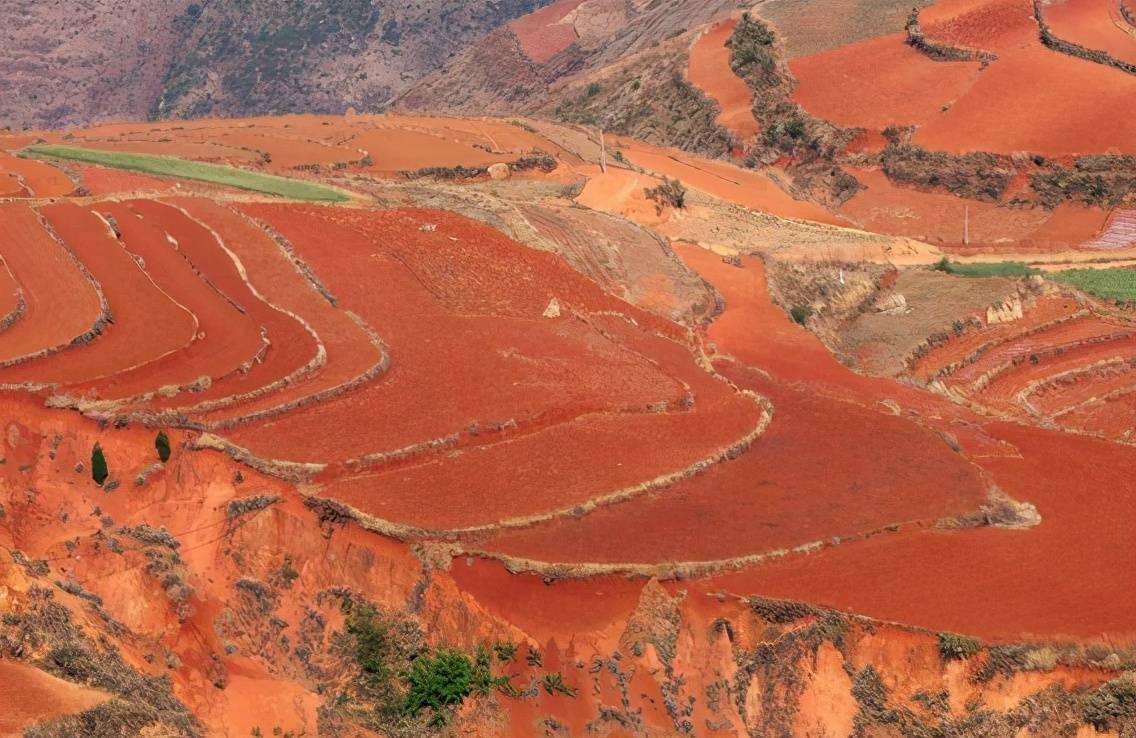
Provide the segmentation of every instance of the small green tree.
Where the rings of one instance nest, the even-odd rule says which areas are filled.
[[[449,719],[445,708],[460,705],[473,689],[473,664],[466,654],[455,649],[441,648],[430,654],[424,654],[414,660],[407,676],[409,690],[406,700],[407,711],[416,717],[424,708],[430,708],[433,714],[431,720],[436,725],[444,724]]]
[[[101,487],[108,477],[109,473],[108,466],[102,449],[97,441],[93,448],[91,458],[91,469],[92,479]]]
[[[155,440],[155,445],[160,461],[163,463],[167,462],[170,458],[171,450],[168,435],[163,431],[159,431]]]

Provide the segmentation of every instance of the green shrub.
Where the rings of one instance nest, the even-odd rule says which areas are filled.
[[[545,675],[542,680],[542,686],[549,695],[560,694],[570,697],[576,697],[577,690],[565,684],[562,675],[558,672],[553,672]]]
[[[169,439],[167,435],[164,431],[159,431],[155,440],[155,446],[160,460],[163,464],[168,461],[170,457],[171,451]]]
[[[976,639],[949,632],[941,632],[937,634],[939,653],[944,661],[969,659],[978,653],[982,647],[980,642]]]
[[[107,462],[103,451],[100,444],[96,443],[93,448],[91,458],[91,472],[93,481],[101,487],[109,476],[109,471]]]
[[[494,651],[499,661],[504,662],[510,662],[514,660],[517,649],[517,644],[507,641],[499,641],[494,646]]]
[[[441,647],[431,654],[423,654],[413,661],[406,678],[409,688],[406,700],[406,711],[416,717],[425,707],[432,710],[432,722],[436,725],[444,724],[448,717],[445,709],[460,705],[474,688],[474,668],[469,657],[460,651]]]
[[[586,98],[592,98],[599,94],[602,90],[602,86],[597,82],[593,82],[588,84],[585,90],[584,94]]]
[[[355,638],[355,659],[363,673],[363,685],[367,692],[381,704],[390,707],[396,704],[398,695],[395,679],[399,653],[388,623],[380,618],[375,607],[368,604],[353,603],[347,615],[346,631]]]
[[[992,277],[1004,277],[1009,278],[1030,276],[1040,272],[1024,263],[1018,262],[971,263],[967,264],[952,262],[945,255],[931,269],[963,277],[981,278]]]
[[[794,322],[804,326],[813,312],[811,307],[799,305],[791,306],[790,315]]]

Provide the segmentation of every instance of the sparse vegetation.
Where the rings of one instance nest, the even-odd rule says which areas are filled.
[[[971,658],[981,651],[981,643],[976,639],[949,632],[939,632],[937,636],[940,656],[946,661],[957,660],[965,660]]]
[[[542,679],[541,685],[548,694],[552,695],[559,694],[571,697],[576,697],[577,690],[569,686],[564,682],[563,677],[559,672],[553,672],[545,675]]]
[[[664,178],[663,184],[650,188],[645,188],[645,193],[648,198],[656,203],[659,208],[669,206],[679,210],[685,208],[686,196],[686,187],[677,179]]]
[[[346,202],[349,198],[344,193],[315,183],[244,170],[226,166],[192,161],[173,157],[112,151],[103,151],[71,146],[42,144],[28,147],[17,153],[25,157],[34,156],[67,159],[114,168],[204,182],[254,191],[289,199],[331,202]]]

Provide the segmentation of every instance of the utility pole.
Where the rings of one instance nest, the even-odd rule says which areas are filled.
[[[969,245],[969,205],[966,205],[964,213],[964,245]]]
[[[600,127],[599,132],[600,146],[601,150],[600,155],[600,164],[602,173],[606,174],[606,149],[603,129]]]

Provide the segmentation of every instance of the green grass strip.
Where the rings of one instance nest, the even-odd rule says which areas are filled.
[[[192,161],[174,157],[101,150],[61,145],[33,145],[16,152],[24,156],[40,156],[74,160],[114,168],[217,184],[291,199],[327,202],[345,202],[350,198],[340,191],[310,182],[243,170],[232,167]]]
[[[1023,277],[1039,273],[1038,271],[1021,262],[969,263],[951,262],[945,257],[932,268],[936,270],[963,277],[981,278],[992,277]]]
[[[1096,269],[1079,268],[1052,272],[1046,275],[1047,279],[1065,284],[1100,298],[1122,302],[1136,302],[1136,270],[1128,268]]]

